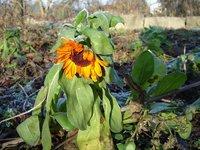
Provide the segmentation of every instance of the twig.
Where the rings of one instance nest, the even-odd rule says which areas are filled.
[[[160,100],[161,99],[171,95],[177,94],[188,90],[192,88],[200,86],[200,81],[197,82],[192,84],[190,84],[185,86],[177,90],[172,91],[163,95],[158,96],[154,97],[148,99],[145,103],[155,102]]]
[[[77,129],[73,134],[68,137],[66,137],[68,138],[53,149],[56,150],[58,149],[66,143],[68,143],[73,139],[75,139],[73,138],[77,135],[78,131]]]
[[[24,93],[27,99],[29,97],[25,90],[22,86],[22,84],[21,86],[18,82],[18,85],[22,90]]]
[[[21,86],[18,82],[18,85],[22,90],[26,97],[26,98],[23,104],[23,109],[25,112],[25,108],[29,95],[28,95],[23,87],[24,86]]]
[[[24,142],[22,138],[17,138],[11,141],[9,141],[7,142],[2,144],[2,146],[1,150],[5,149],[5,148],[14,146],[19,144],[23,142]]]
[[[27,114],[39,108],[40,108],[40,107],[45,100],[47,98],[43,99],[43,101],[42,101],[37,105],[31,109],[27,111],[12,117],[5,119],[1,121],[0,120],[0,124],[1,124],[8,121],[16,118]]]

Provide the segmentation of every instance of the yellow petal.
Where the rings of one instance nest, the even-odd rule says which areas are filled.
[[[95,71],[98,76],[101,77],[102,75],[101,67],[98,62],[99,61],[95,61],[94,68]]]
[[[103,60],[100,60],[98,57],[97,59],[100,65],[104,67],[108,66],[108,62]]]
[[[72,61],[69,59],[67,60],[66,60],[63,66],[63,70],[64,69],[69,66],[69,65]]]
[[[97,76],[94,70],[91,70],[91,77],[94,82],[98,81],[97,80]]]
[[[71,75],[73,78],[76,73],[76,67],[75,63],[73,63],[71,69]]]
[[[91,65],[90,65],[86,67],[84,67],[84,76],[85,78],[89,78],[89,77],[91,73]]]

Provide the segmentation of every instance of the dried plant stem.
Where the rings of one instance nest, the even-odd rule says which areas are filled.
[[[37,105],[31,109],[27,111],[14,116],[3,120],[1,122],[0,120],[0,124],[1,124],[8,121],[16,118],[27,114],[37,109],[39,109],[42,104],[45,100],[45,99],[42,101]]]

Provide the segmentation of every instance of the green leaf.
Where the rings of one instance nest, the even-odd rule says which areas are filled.
[[[107,98],[105,89],[102,89],[103,95],[103,99],[102,97],[103,101],[103,104],[104,114],[106,121],[108,124],[108,126],[110,121],[111,107],[110,100]]]
[[[71,131],[75,128],[73,126],[68,119],[67,114],[65,113],[56,113],[55,115],[54,113],[54,117],[56,120],[62,127],[64,129],[67,131]]]
[[[77,26],[81,23],[82,23],[86,20],[88,13],[86,9],[84,9],[80,11],[76,16],[74,21],[74,25]]]
[[[55,97],[60,91],[60,86],[58,82],[58,80],[60,76],[61,68],[62,70],[62,65],[60,64],[55,64],[50,70],[45,79],[44,84],[47,88],[48,86],[48,91],[46,99],[46,103],[45,108],[46,106],[46,111],[49,112],[51,108],[52,101]]]
[[[90,121],[90,126],[87,127],[87,130],[82,130],[84,131],[79,130],[77,138],[77,143],[80,150],[93,150],[93,149],[97,150],[101,150],[100,135],[100,116],[99,101],[100,101],[98,97],[94,105],[94,109],[92,117]]]
[[[180,126],[179,131],[178,129],[178,134],[179,134],[181,138],[186,139],[188,139],[190,136],[192,129],[192,124],[188,121],[189,122],[185,122],[184,126]]]
[[[75,28],[69,26],[65,26],[61,28],[58,35],[59,35],[58,38],[58,40],[57,40],[55,45],[52,47],[51,52],[53,52],[61,46],[63,42],[63,38],[72,39],[74,39],[75,38],[76,30]]]
[[[154,71],[154,58],[151,52],[150,51],[146,51],[144,52],[137,58],[132,70],[132,77],[135,82],[140,85],[143,85],[152,75]]]
[[[156,85],[154,92],[153,90],[152,96],[156,96],[164,94],[169,92],[173,90],[175,90],[179,88],[185,83],[186,79],[186,75],[184,73],[178,72],[173,72],[175,73],[171,73],[167,75],[161,80],[159,81],[157,87]]]
[[[115,98],[116,97],[113,97],[109,92],[108,94],[108,90],[107,89],[106,97],[110,100],[111,106],[110,121],[110,127],[112,132],[117,133],[121,131],[123,127],[122,126],[122,117],[121,110]]]
[[[174,117],[172,116],[171,118],[167,118],[170,120],[164,120],[168,127],[170,127],[170,128],[175,130],[179,135],[180,137],[184,139],[188,139],[191,133],[192,129],[192,124],[187,120],[186,116]]]
[[[36,108],[38,109],[35,109],[32,113],[32,115],[39,115],[41,111],[42,104],[45,100],[47,95],[47,89],[48,91],[47,87],[42,87],[39,92],[37,96],[35,101],[34,108],[38,107]]]
[[[118,86],[122,88],[124,84],[122,80],[118,75],[116,71],[113,67],[106,67],[105,70],[105,80],[108,84],[113,83],[117,84]]]
[[[124,23],[124,19],[122,17],[118,16],[112,16],[111,19],[110,23],[110,27],[114,27],[119,23]]]
[[[109,27],[114,27],[119,23],[124,23],[123,17],[122,19],[120,16],[115,16],[107,12],[104,12],[104,14],[107,18],[109,22]]]
[[[47,112],[42,128],[42,136],[41,143],[42,141],[43,150],[50,150],[51,148],[52,140],[51,139],[51,135],[50,131],[49,126],[50,117],[48,113]]]
[[[167,69],[165,64],[162,59],[158,58],[159,57],[154,56],[154,71],[153,76],[156,75],[160,77],[162,77],[166,75],[167,73]]]
[[[169,107],[172,105],[168,103],[158,102],[160,103],[154,103],[151,107],[150,113],[153,113],[151,114],[156,113],[163,111],[164,110],[172,109],[172,107]]]
[[[70,80],[66,78],[64,74],[63,75],[60,81],[59,81],[62,88],[66,94],[68,99],[67,100],[67,115],[70,122],[76,127],[82,130],[84,130],[87,128],[87,124],[90,119],[92,115],[92,110],[94,101],[94,97],[92,89],[88,84],[84,82],[84,79],[75,77],[74,78]]]
[[[38,116],[32,116],[28,118],[23,122],[17,126],[17,129],[16,129],[20,137],[22,137],[23,140],[28,144],[32,146],[38,145],[37,144],[40,138],[40,132],[39,121]]]
[[[104,32],[96,30],[97,29],[87,28],[84,31],[83,29],[83,34],[89,38],[91,42],[92,47],[95,53],[98,54],[106,55],[110,55],[112,54],[114,49],[113,50],[113,45],[112,45],[110,40],[106,35]]]
[[[132,141],[130,141],[126,143],[125,146],[125,150],[135,150],[136,148],[136,146],[134,142]]]
[[[109,29],[109,21],[103,12],[95,12],[94,14],[90,15],[89,20],[90,18],[90,23],[92,27],[93,28],[98,29],[100,26],[103,31],[108,31]]]
[[[117,145],[117,149],[120,150],[125,150],[125,145],[121,143],[118,143]]]

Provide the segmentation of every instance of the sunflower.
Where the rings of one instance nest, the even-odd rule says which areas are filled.
[[[80,76],[88,79],[91,78],[95,83],[98,79],[98,78],[103,76],[103,73],[106,66],[108,66],[107,62],[103,60],[98,56],[91,50],[89,49],[85,49],[83,45],[73,40],[65,39],[64,39],[60,47],[56,50],[57,54],[57,63],[63,63],[63,69],[65,74],[68,79],[72,79],[75,75],[79,75]]]

